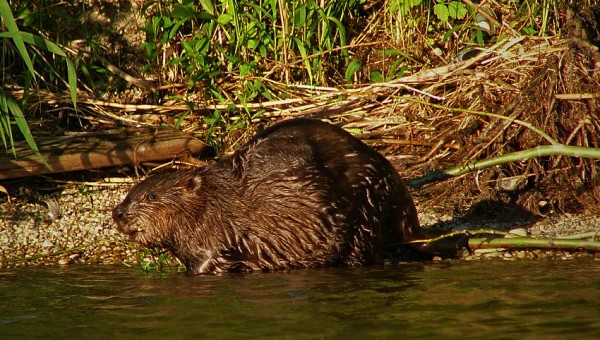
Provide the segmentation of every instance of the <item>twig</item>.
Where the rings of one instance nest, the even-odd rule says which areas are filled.
[[[463,235],[472,236],[486,234],[490,237],[477,237],[469,238],[467,243],[470,250],[481,249],[489,249],[502,248],[506,249],[523,248],[569,249],[576,250],[600,250],[600,242],[596,241],[589,241],[583,240],[588,238],[597,236],[599,232],[593,232],[582,234],[551,238],[516,237],[513,233],[490,229],[478,229],[474,230],[466,230],[450,232],[434,238],[414,240],[404,244],[416,244],[423,245],[427,244],[431,245],[429,249],[435,252],[436,246],[432,244],[442,240],[446,240],[458,235]],[[494,237],[491,235],[501,235],[501,237]]]
[[[536,133],[548,141],[551,145],[560,145],[560,143],[555,140],[542,130],[536,127],[530,123],[517,119],[493,113],[481,111],[450,107],[438,104],[426,102],[415,98],[406,98],[407,100],[425,105],[428,105],[436,108],[443,109],[451,111],[460,112],[478,115],[487,116],[504,120],[524,126]]]
[[[592,231],[578,234],[568,235],[560,235],[555,237],[555,238],[562,239],[579,240],[584,239],[598,239],[600,236],[600,230],[596,230],[598,231]]]
[[[469,239],[468,243],[470,250],[477,249],[504,248],[504,249],[517,248],[538,248],[561,249],[584,250],[600,250],[600,242],[565,239],[558,239],[554,238],[548,239],[538,239],[523,237],[519,238],[473,238]]]
[[[600,93],[574,93],[572,94],[557,94],[556,93],[555,98],[561,100],[572,100],[591,99],[600,98]]]
[[[431,243],[453,237],[459,235],[479,235],[483,234],[496,235],[501,235],[505,236],[512,235],[511,233],[503,231],[492,229],[478,229],[474,230],[467,230],[453,231],[439,236],[434,238],[424,239],[419,239],[410,241],[402,244],[422,244]]]

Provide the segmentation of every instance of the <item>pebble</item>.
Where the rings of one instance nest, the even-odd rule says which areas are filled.
[[[517,228],[507,231],[511,234],[521,237],[526,237],[527,235],[528,234],[526,229],[524,228]]]
[[[0,267],[5,268],[26,264],[31,265],[54,263],[64,265],[72,263],[120,263],[124,261],[134,262],[140,247],[129,243],[127,239],[115,230],[111,215],[112,208],[122,200],[130,184],[110,187],[89,187],[89,194],[84,195],[79,192],[76,185],[64,189],[59,198],[52,195],[41,195],[36,200],[42,204],[31,204],[13,196],[11,205],[0,195]],[[125,246],[115,247],[116,243]],[[12,261],[2,261],[9,258]],[[55,256],[60,252],[60,257]]]
[[[0,195],[0,268],[28,265],[58,264],[65,265],[73,263],[138,265],[138,254],[144,254],[145,248],[130,242],[114,228],[111,213],[113,207],[123,200],[131,184],[107,187],[90,186],[85,194],[80,193],[77,184],[63,189],[59,198],[54,195],[41,195],[36,200],[42,204],[33,204],[13,196],[12,205],[7,202],[5,196]],[[420,214],[421,223],[425,226],[437,224],[440,228],[446,222],[449,229],[459,230],[488,229],[506,230],[518,237],[528,236],[549,237],[593,231],[600,231],[600,215],[573,215],[569,214],[547,217],[537,222],[523,221],[495,224],[488,221],[473,221],[469,223],[454,224],[450,215],[436,216],[429,212]],[[538,249],[518,250],[483,249],[472,252],[465,251],[459,257],[468,261],[482,259],[516,260],[539,259],[554,259],[569,260],[586,257],[600,260],[599,252],[570,252]],[[152,261],[153,256],[144,255],[145,260]]]

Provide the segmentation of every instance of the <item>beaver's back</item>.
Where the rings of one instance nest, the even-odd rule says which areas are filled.
[[[251,254],[248,260],[262,262],[261,266],[274,267],[319,266],[336,264],[353,265],[370,263],[378,260],[382,247],[403,242],[419,226],[415,207],[403,182],[387,159],[339,127],[318,121],[306,119],[295,119],[278,124],[259,133],[229,160],[240,181],[240,197],[246,208],[238,228],[247,234],[246,242],[257,250],[245,249],[235,252],[235,259],[243,259],[245,254]]]

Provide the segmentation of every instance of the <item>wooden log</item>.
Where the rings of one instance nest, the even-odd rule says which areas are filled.
[[[36,142],[49,167],[47,167],[25,142],[18,142],[15,147],[17,155],[16,160],[12,154],[0,156],[0,180],[5,179],[52,173],[63,172],[153,161],[171,160],[184,153],[199,154],[206,146],[203,142],[191,136],[169,127],[159,127],[157,128],[133,128],[86,133],[74,135],[45,138],[36,138]]]

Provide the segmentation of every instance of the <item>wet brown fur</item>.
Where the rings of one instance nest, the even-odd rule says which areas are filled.
[[[277,124],[259,133],[244,147],[233,155],[201,168],[162,171],[135,185],[122,203],[114,208],[113,217],[119,229],[133,240],[148,246],[162,246],[171,250],[184,263],[191,274],[244,270],[271,270],[292,268],[367,264],[380,261],[382,247],[409,239],[419,226],[415,207],[409,193],[398,174],[384,157],[340,128],[317,120],[297,119]]]

